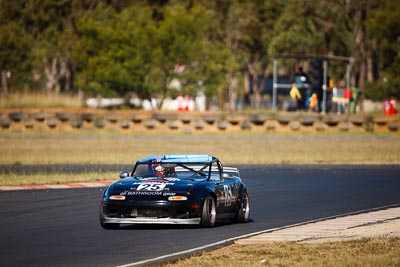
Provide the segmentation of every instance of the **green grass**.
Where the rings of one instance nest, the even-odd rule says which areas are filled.
[[[336,242],[317,244],[303,244],[292,242],[284,242],[268,243],[261,245],[233,245],[209,252],[202,253],[202,255],[180,260],[176,262],[162,265],[163,267],[197,266],[224,267],[269,266],[296,266],[300,267],[307,266],[358,266],[362,267],[369,266],[373,267],[380,266],[400,266],[400,238],[375,238],[373,239],[365,239],[342,242]]]
[[[190,134],[137,135],[121,134],[82,134],[78,133],[70,134],[35,134],[13,133],[0,133],[0,164],[88,164],[92,163],[107,164],[126,164],[133,163],[135,159],[148,155],[155,154],[205,153],[217,156],[226,164],[277,164],[354,163],[369,164],[373,163],[396,164],[400,163],[400,135],[346,134],[263,134],[259,133],[227,134],[204,134],[200,135]]]
[[[400,164],[400,136],[391,134],[381,135],[364,133],[354,134],[332,134],[328,133],[308,134],[293,133],[287,134],[256,133],[220,134],[170,134],[156,135],[109,133],[67,133],[69,134],[0,132],[0,164],[15,164],[19,165],[36,164],[133,164],[136,159],[149,155],[166,154],[203,153],[218,156],[225,165],[248,164],[390,164]],[[14,185],[30,183],[41,184],[73,182],[77,179],[89,180],[109,180],[109,175],[99,173],[92,177],[85,174],[45,174],[37,175],[25,174],[10,180],[9,175],[0,173],[0,185]]]
[[[108,180],[111,181],[119,179],[118,173],[112,172],[97,172],[75,173],[77,174],[69,173],[40,173],[33,173],[35,174],[25,173],[20,174],[14,173],[0,173],[0,186],[15,186],[38,185],[54,185],[68,183],[72,183],[91,182]]]
[[[10,94],[6,97],[0,98],[0,107],[5,108],[9,108],[13,109],[18,108],[37,108],[41,109],[46,108],[80,108],[84,106],[84,102],[82,98],[78,95],[61,94],[57,95],[46,95],[38,93],[32,93],[28,92],[26,93],[16,93]]]

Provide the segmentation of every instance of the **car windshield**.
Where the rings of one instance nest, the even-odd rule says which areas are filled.
[[[210,174],[210,165],[208,163],[198,164],[194,164],[166,163],[138,163],[134,171],[133,176],[146,178],[151,177],[170,177],[182,179],[208,178],[211,174],[211,178],[218,176],[219,178],[219,170],[216,166],[212,166]]]

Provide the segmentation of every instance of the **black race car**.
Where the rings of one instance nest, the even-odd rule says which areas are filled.
[[[250,209],[248,193],[236,167],[223,167],[218,158],[209,155],[197,154],[189,155],[170,155],[152,156],[140,159],[136,163],[132,172],[121,172],[119,181],[113,183],[105,188],[102,198],[100,210],[100,225],[106,229],[116,229],[121,224],[196,224],[206,227],[213,227],[217,219],[228,218],[241,223],[248,222]]]

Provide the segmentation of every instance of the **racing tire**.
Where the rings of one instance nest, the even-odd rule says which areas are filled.
[[[104,220],[103,209],[101,206],[100,211],[100,224],[102,228],[109,230],[114,230],[119,228],[120,224],[118,223],[104,223]]]
[[[216,205],[215,200],[212,195],[208,195],[205,199],[203,205],[201,217],[201,223],[200,223],[202,227],[208,227],[210,228],[215,226],[216,220]]]
[[[250,205],[249,198],[247,192],[244,192],[243,195],[242,199],[239,205],[239,208],[237,212],[236,218],[236,222],[241,223],[247,223],[249,220],[250,209]]]
[[[103,228],[107,230],[114,230],[119,229],[119,224],[117,223],[104,223],[101,221],[100,223],[102,227]]]

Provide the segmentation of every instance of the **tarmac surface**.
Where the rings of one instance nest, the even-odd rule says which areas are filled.
[[[271,242],[292,241],[304,243],[312,243],[333,242],[375,237],[400,237],[400,207],[394,207],[380,210],[367,212],[353,215],[349,215],[336,218],[307,223],[300,225],[291,226],[281,229],[243,239],[239,239],[234,243],[243,245],[250,244],[261,244],[267,242]],[[80,188],[90,188],[107,186],[112,181],[99,181],[97,182],[92,182],[52,185],[7,186],[0,186],[0,191],[22,190],[43,189],[57,189]]]
[[[2,266],[103,266],[116,266],[148,261],[171,259],[217,247],[241,239],[249,241],[251,236],[255,242],[268,242],[266,236],[279,235],[283,237],[286,230],[287,241],[290,236],[301,243],[310,240],[319,241],[326,237],[335,238],[339,232],[344,239],[359,236],[364,232],[372,235],[374,228],[377,234],[387,226],[394,230],[383,231],[383,236],[397,233],[400,214],[400,181],[398,177],[400,165],[387,166],[327,165],[273,165],[263,166],[241,166],[240,169],[249,190],[251,206],[250,222],[246,224],[234,224],[222,221],[214,228],[206,228],[175,226],[154,226],[126,225],[112,231],[102,229],[98,222],[99,205],[103,188],[108,182],[81,183],[37,186],[31,187],[2,187],[0,191],[0,256],[2,260]],[[391,213],[393,208],[395,213],[374,217],[372,212],[385,211]],[[350,221],[338,223],[345,218]],[[338,220],[330,224],[330,220]],[[320,227],[320,223],[327,223]],[[110,166],[117,169],[121,167]]]

